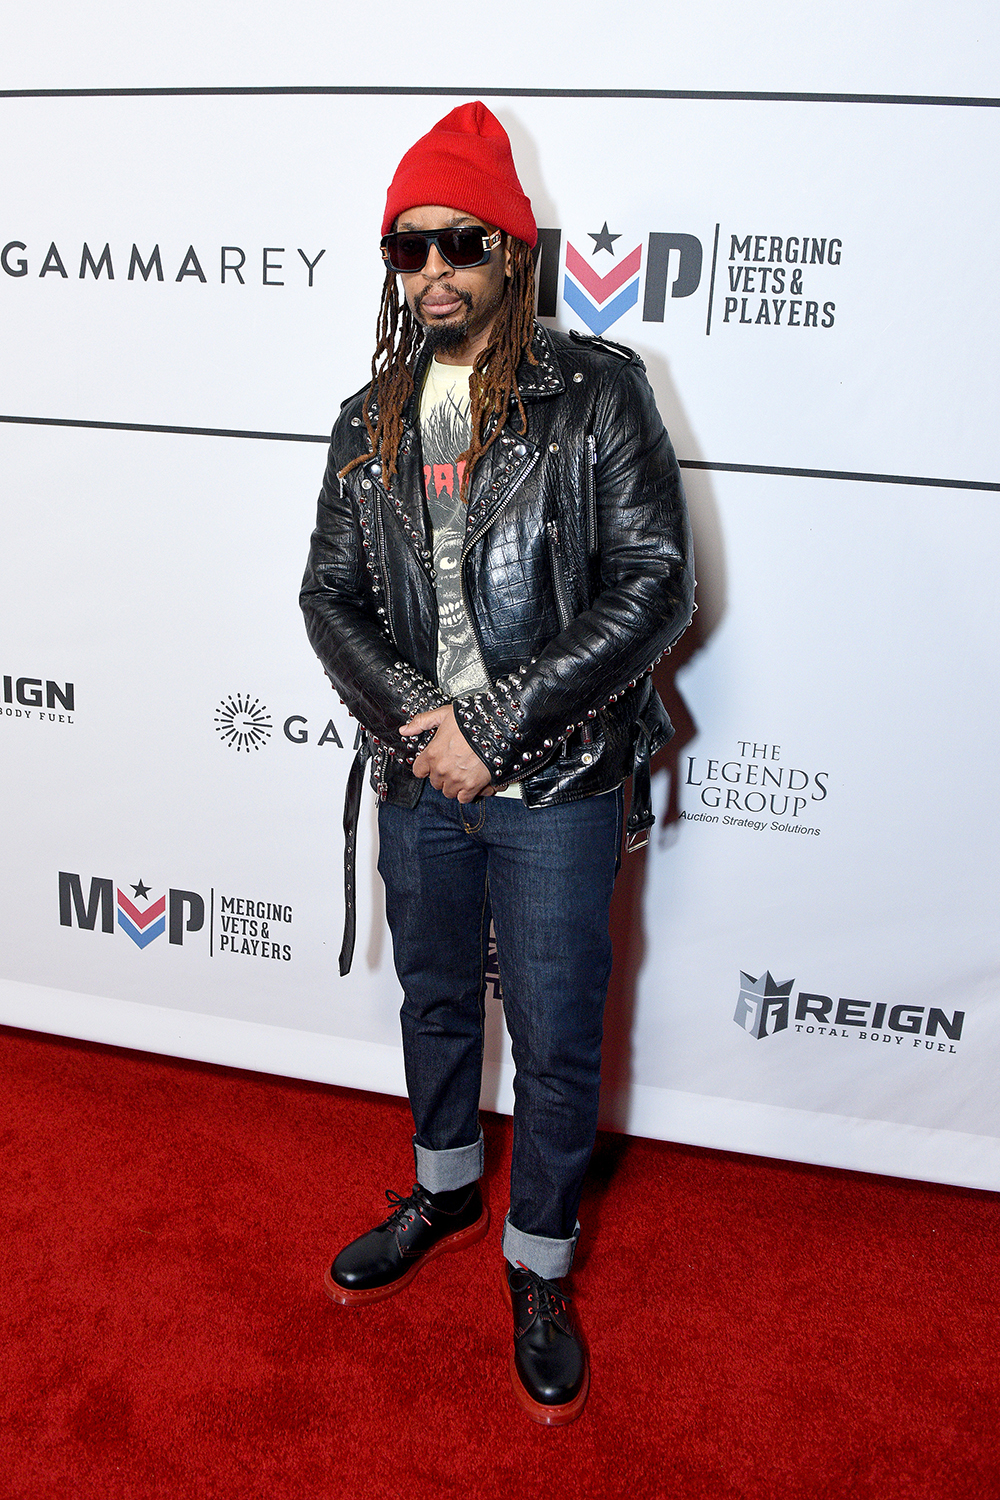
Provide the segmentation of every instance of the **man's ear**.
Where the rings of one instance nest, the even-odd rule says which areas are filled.
[[[512,274],[512,260],[510,236],[505,234],[504,241],[504,269],[505,277],[509,279]]]

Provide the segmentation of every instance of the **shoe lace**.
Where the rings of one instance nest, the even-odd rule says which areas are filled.
[[[542,1317],[564,1316],[566,1311],[566,1305],[571,1299],[570,1294],[564,1291],[557,1281],[545,1279],[519,1261],[515,1265],[530,1279],[527,1291],[529,1313],[536,1313]]]
[[[385,1221],[379,1227],[383,1229],[395,1229],[407,1220],[419,1215],[429,1224],[425,1211],[426,1199],[419,1185],[415,1185],[410,1195],[401,1195],[390,1189],[385,1189],[385,1196],[391,1207],[391,1212]]]

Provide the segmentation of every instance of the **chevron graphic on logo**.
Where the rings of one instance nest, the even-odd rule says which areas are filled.
[[[563,297],[566,303],[598,337],[638,301],[639,275],[643,247],[638,246],[606,275],[602,277],[592,268],[571,243],[567,243]]]
[[[166,899],[164,895],[143,913],[118,888],[117,893],[117,923],[140,949],[144,948],[165,931],[165,915]]]

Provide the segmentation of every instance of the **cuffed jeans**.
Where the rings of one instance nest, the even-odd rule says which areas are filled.
[[[404,993],[401,1020],[407,1086],[416,1129],[414,1141],[418,1179],[430,1192],[455,1188],[477,1179],[483,1167],[478,1115],[483,1055],[485,974],[491,918],[496,933],[505,1015],[516,1071],[510,1211],[504,1230],[504,1254],[548,1278],[564,1275],[569,1269],[578,1232],[577,1208],[596,1133],[603,1013],[611,967],[609,909],[621,838],[622,791],[617,791],[548,808],[531,809],[515,798],[490,797],[465,805],[445,797],[428,783],[415,809],[380,805],[380,866],[397,971]]]

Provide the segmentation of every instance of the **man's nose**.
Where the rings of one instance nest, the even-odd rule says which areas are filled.
[[[428,280],[436,280],[451,273],[453,269],[440,253],[437,245],[431,245],[422,273]]]

